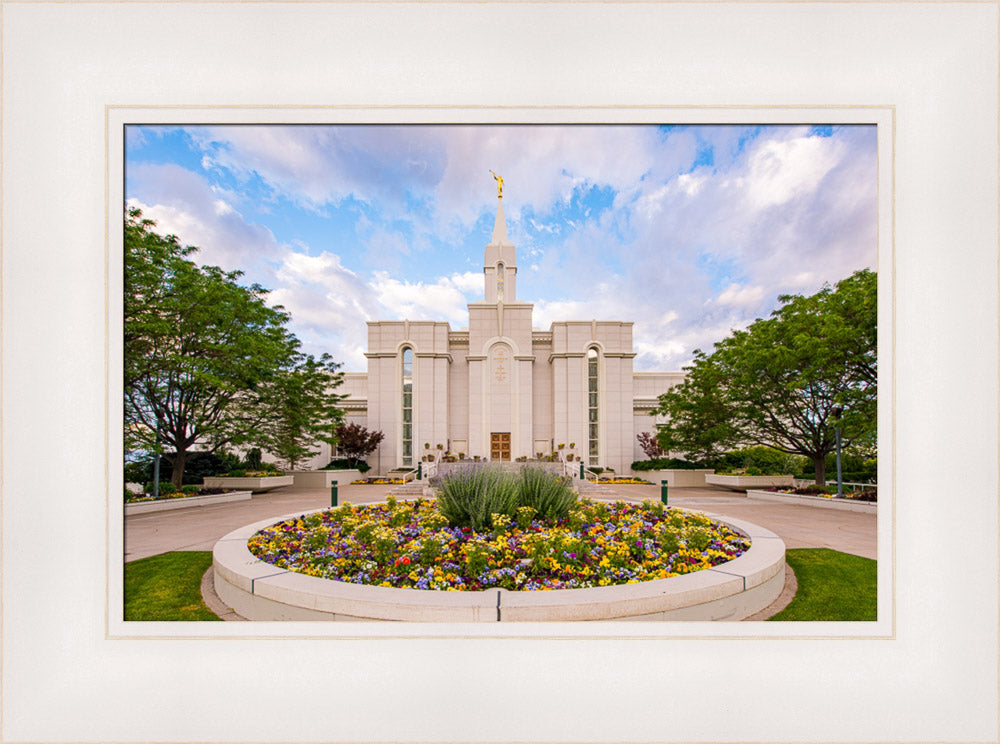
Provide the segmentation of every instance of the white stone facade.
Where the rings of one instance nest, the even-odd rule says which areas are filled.
[[[500,198],[491,242],[484,249],[484,301],[469,304],[469,329],[452,330],[447,322],[397,320],[368,322],[368,373],[348,373],[339,392],[346,394],[346,419],[385,433],[384,441],[367,460],[375,472],[416,465],[426,453],[441,450],[471,458],[509,460],[525,457],[572,451],[587,464],[627,472],[632,461],[645,458],[635,438],[640,431],[652,431],[656,420],[650,415],[658,395],[683,379],[683,372],[633,373],[632,321],[555,321],[547,332],[532,328],[533,303],[518,301],[516,251],[508,237]]]

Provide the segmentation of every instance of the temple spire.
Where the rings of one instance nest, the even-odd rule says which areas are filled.
[[[502,199],[503,178],[491,170],[497,183],[498,191],[498,202],[494,227],[490,243],[486,247],[484,260],[485,300],[488,304],[499,304],[516,302],[516,276],[517,272],[515,247],[510,241],[507,230]]]
[[[510,245],[509,239],[506,226],[502,203],[502,197],[498,197],[498,204],[494,227],[491,242],[494,245]]]

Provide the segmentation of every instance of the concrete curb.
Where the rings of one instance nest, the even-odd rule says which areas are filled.
[[[165,511],[239,501],[252,499],[252,491],[235,491],[230,493],[204,495],[152,501],[129,503],[125,504],[125,516],[137,514],[160,511]]]

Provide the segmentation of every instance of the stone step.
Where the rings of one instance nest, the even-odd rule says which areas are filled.
[[[426,495],[426,484],[422,482],[412,482],[393,486],[389,489],[389,493],[397,497],[412,498]]]

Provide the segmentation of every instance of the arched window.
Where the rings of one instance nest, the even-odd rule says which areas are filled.
[[[504,297],[505,267],[502,262],[497,265],[497,301],[503,301]]]
[[[599,361],[597,349],[590,348],[587,353],[588,383],[588,438],[589,444],[588,453],[590,466],[599,466],[599,412],[598,389]]]
[[[412,378],[413,352],[411,348],[405,347],[402,352],[402,466],[412,466],[413,449],[412,444],[413,440],[412,435],[413,418],[412,413],[413,391]]]

